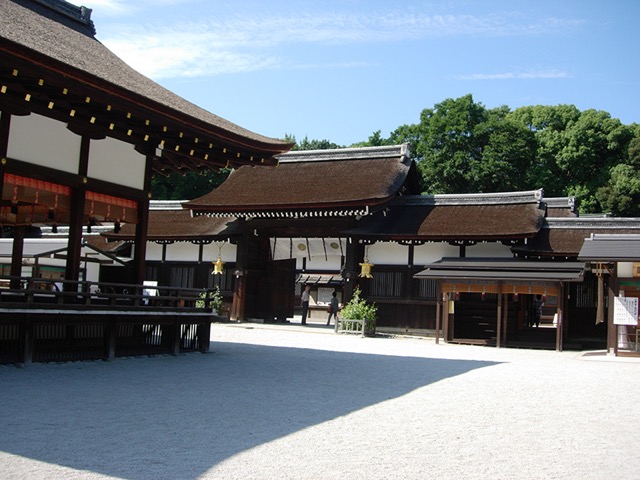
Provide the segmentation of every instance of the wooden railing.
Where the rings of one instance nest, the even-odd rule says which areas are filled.
[[[148,310],[163,309],[189,310],[194,309],[211,309],[209,290],[175,287],[83,281],[57,281],[49,279],[26,277],[0,276],[0,307],[19,306],[26,308],[45,308],[54,306],[99,308],[110,307],[135,307]],[[56,286],[61,284],[61,290]]]
[[[56,289],[54,280],[25,277],[0,276],[0,363],[22,363],[95,359],[111,359],[121,356],[172,354],[191,351],[208,352],[209,348],[211,322],[227,320],[213,313],[208,291],[199,289],[97,282],[64,281],[60,289]]]

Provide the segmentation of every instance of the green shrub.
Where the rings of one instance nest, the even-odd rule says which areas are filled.
[[[357,320],[365,320],[365,333],[375,333],[377,315],[377,306],[373,303],[368,303],[365,299],[361,298],[361,291],[357,286],[354,291],[353,296],[349,302],[344,306],[340,313],[344,319]],[[353,323],[341,322],[341,328],[344,330],[350,330],[355,328]]]
[[[198,295],[199,299],[196,302],[196,308],[211,308],[217,315],[221,315],[223,311],[223,297],[220,291],[219,286],[216,285],[213,291],[206,291],[202,292]]]

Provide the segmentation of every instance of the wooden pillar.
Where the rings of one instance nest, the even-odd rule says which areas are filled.
[[[25,225],[16,225],[14,228],[14,234],[12,246],[12,256],[10,273],[12,277],[16,277],[10,280],[10,287],[13,289],[20,289],[20,279],[17,277],[21,277],[24,244],[25,232]]]
[[[142,284],[146,277],[146,262],[147,239],[149,211],[149,200],[137,201],[137,221],[135,233],[134,263],[133,282],[137,284]],[[163,244],[163,250],[165,247]]]
[[[451,296],[449,292],[444,294],[443,307],[442,319],[443,337],[445,343],[451,340],[449,324],[449,304]]]
[[[208,353],[210,348],[210,339],[211,331],[210,333],[211,322],[204,322],[197,325],[198,348],[201,353]]]
[[[556,351],[563,351],[563,337],[564,323],[563,318],[565,290],[565,286],[564,282],[560,282],[557,310],[556,341]]]
[[[443,294],[441,291],[440,283],[438,280],[436,295],[436,305],[435,328],[435,343],[439,345],[441,323],[441,319],[443,298]]]
[[[617,271],[617,262],[614,262],[611,268],[608,289],[608,313],[607,318],[608,322],[607,339],[607,350],[608,354],[617,355],[618,351],[618,330],[617,325],[614,324],[614,306],[615,298],[619,292],[619,285]]]
[[[0,195],[2,194],[4,182],[4,178],[6,159],[8,148],[9,135],[11,119],[11,115],[6,112],[0,112]]]
[[[65,269],[65,280],[79,281],[82,242],[87,178],[90,148],[90,138],[82,135],[81,140],[79,159],[79,167],[78,174],[83,178],[83,182],[71,189],[70,203],[71,207],[70,217],[69,234],[67,249],[67,257]],[[63,284],[63,290],[70,288],[72,284]]]
[[[27,314],[24,322],[22,326],[22,363],[27,364],[31,364],[33,360],[34,344],[34,329],[33,320],[30,314]]]
[[[137,223],[135,233],[134,268],[133,281],[137,284],[142,284],[146,277],[146,269],[145,265],[148,235],[149,205],[149,198],[151,186],[152,171],[152,165],[154,160],[155,149],[152,151],[146,151],[146,157],[143,190],[148,193],[147,198],[137,201]]]
[[[118,327],[117,322],[115,316],[109,316],[106,323],[105,327],[105,331],[104,360],[114,360],[116,353],[117,331]]]
[[[507,347],[507,329],[508,325],[509,307],[509,297],[510,297],[508,293],[503,295],[504,306],[502,320],[502,345]]]
[[[70,200],[71,207],[67,253],[67,257],[65,269],[65,279],[75,281],[79,279],[83,230],[83,226],[85,202],[85,187],[78,187],[72,188]],[[66,290],[71,284],[65,283],[62,288]]]
[[[496,344],[496,348],[501,348],[502,332],[502,323],[503,301],[503,295],[500,281],[498,284],[498,290],[497,313]]]
[[[358,263],[362,260],[358,260],[362,257],[361,249],[358,240],[354,238],[348,238],[347,241],[345,256],[345,270],[344,274],[346,278],[343,290],[343,304],[346,304],[352,298],[357,282],[357,277],[359,272]]]
[[[236,276],[234,284],[232,303],[230,313],[230,320],[235,321],[244,321],[245,317],[246,289],[246,284],[245,273],[248,263],[248,246],[249,242],[248,237],[251,233],[247,232],[245,227],[244,220],[240,219],[242,233],[238,241],[236,251]]]

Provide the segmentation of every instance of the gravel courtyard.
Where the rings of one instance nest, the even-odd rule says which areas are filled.
[[[636,416],[640,393],[640,360],[608,357],[600,352],[553,352],[435,344],[433,339],[394,337],[363,338],[353,335],[335,335],[330,327],[289,325],[220,324],[212,326],[212,353],[53,364],[34,364],[24,368],[0,365],[0,478],[5,479],[297,479],[635,479],[640,478],[640,424]]]

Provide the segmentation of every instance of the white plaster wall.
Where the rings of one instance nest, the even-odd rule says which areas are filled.
[[[199,257],[199,246],[188,242],[177,242],[166,246],[166,261],[197,262]],[[162,261],[162,245],[152,242],[147,243],[146,260],[151,261]],[[236,246],[227,241],[222,247],[220,251],[223,262],[236,262]],[[216,261],[218,257],[218,244],[214,243],[203,246],[203,261]]]
[[[327,255],[327,259],[323,256],[316,256],[311,258],[311,260],[307,259],[306,264],[306,270],[316,270],[320,271],[333,272],[341,270],[341,255]],[[303,266],[302,258],[297,258],[296,268],[301,270]]]
[[[89,155],[88,176],[97,179],[142,190],[144,186],[144,177],[146,160],[145,156],[135,151],[133,145],[108,137],[102,140],[92,140],[90,144]]]
[[[33,255],[49,252],[67,247],[67,238],[45,238],[43,239],[25,239],[24,243],[23,254],[25,266],[23,266],[22,275],[31,277],[32,273],[31,269],[36,264]],[[0,263],[9,264],[11,263],[13,240],[4,238],[0,240]],[[85,280],[98,282],[99,278],[99,274],[100,264],[87,262],[86,267],[87,272]],[[38,264],[42,266],[53,266],[61,268],[65,267],[66,263],[65,259],[53,258],[46,256],[38,259]],[[83,248],[81,258],[87,255],[95,257],[96,253],[94,250]],[[85,262],[81,260],[81,267],[85,268]]]
[[[368,258],[370,263],[377,265],[406,265],[408,262],[408,253],[409,247],[393,242],[378,242],[365,248],[365,254]]]
[[[11,116],[11,122],[7,157],[19,160],[32,164],[43,166],[70,173],[78,173],[80,152],[81,137],[69,131],[64,123],[36,114],[25,116]]]
[[[452,246],[447,243],[441,242],[443,243],[428,243],[415,247],[414,256],[414,265],[423,265],[435,262],[444,257],[459,257],[459,248],[456,246]]]
[[[618,262],[617,266],[618,270],[617,274],[619,278],[623,277],[628,278],[633,277],[633,262]]]
[[[23,251],[23,256],[39,254],[67,247],[67,238],[55,239],[25,239]],[[3,256],[7,255],[11,256],[12,252],[13,240],[10,238],[2,238],[0,241],[0,252]]]

